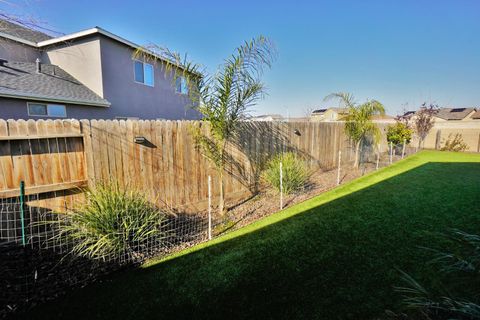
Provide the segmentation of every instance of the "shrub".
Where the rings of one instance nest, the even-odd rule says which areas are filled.
[[[283,186],[283,191],[285,194],[289,194],[303,188],[308,180],[310,173],[306,166],[305,162],[292,152],[282,154],[278,154],[269,161],[263,174],[264,180],[272,187],[280,193],[280,162],[282,164],[283,180],[282,178]]]
[[[444,146],[440,149],[443,151],[449,151],[460,152],[465,151],[468,147],[465,142],[464,142],[461,134],[460,133],[456,133],[452,138],[452,134],[449,134],[448,138]]]
[[[403,144],[405,140],[407,144],[411,141],[412,135],[412,130],[405,124],[401,122],[397,122],[393,125],[388,126],[387,131],[387,140],[389,143],[391,142],[395,145]]]
[[[450,234],[445,239],[456,245],[448,250],[441,250],[429,249],[433,254],[433,259],[428,262],[436,267],[436,279],[430,279],[432,284],[428,288],[406,273],[402,272],[402,279],[407,285],[396,289],[404,295],[403,303],[415,312],[412,319],[480,319],[480,298],[479,294],[480,276],[480,236],[453,229],[451,236]]]
[[[117,255],[126,254],[130,258],[135,258],[139,256],[139,250],[145,245],[147,240],[158,240],[166,235],[160,230],[160,226],[166,219],[166,215],[146,199],[144,195],[136,190],[125,190],[115,183],[105,183],[96,186],[85,193],[86,201],[84,205],[67,213],[65,221],[60,226],[60,237],[66,237],[74,243],[71,253],[81,256],[96,259],[106,259]]]

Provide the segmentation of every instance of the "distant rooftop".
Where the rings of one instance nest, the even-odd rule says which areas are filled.
[[[410,116],[415,114],[417,112],[415,111],[408,111],[406,112],[405,112],[403,116]]]
[[[475,110],[474,108],[442,108],[437,112],[436,117],[446,120],[461,120],[463,119]]]
[[[442,108],[437,111],[435,115],[437,117],[446,120],[461,120],[477,109],[470,107],[468,108]],[[404,116],[408,116],[413,115],[417,112],[415,111],[407,111],[404,115]],[[478,114],[480,118],[480,114],[478,110],[474,115]]]
[[[332,110],[337,112],[338,113],[343,114],[348,113],[348,109],[347,108],[331,107],[332,108],[320,109],[319,109],[312,111],[312,114],[316,115],[318,114],[322,114],[326,112],[328,110]]]

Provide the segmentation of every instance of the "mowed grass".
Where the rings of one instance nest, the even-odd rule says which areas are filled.
[[[115,274],[109,280],[77,290],[58,300],[36,308],[18,317],[28,319],[323,319],[376,319],[383,316],[386,309],[399,311],[401,298],[394,290],[394,286],[402,284],[398,268],[427,283],[435,271],[427,262],[428,254],[419,246],[438,247],[444,240],[438,235],[454,228],[480,233],[480,155],[425,151],[391,166],[361,178],[229,234],[162,260],[152,260],[140,269]]]

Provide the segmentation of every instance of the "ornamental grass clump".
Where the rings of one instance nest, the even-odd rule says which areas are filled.
[[[405,307],[412,311],[412,316],[405,319],[450,319],[467,320],[480,319],[480,235],[472,234],[459,230],[452,230],[451,234],[446,235],[444,241],[452,247],[447,250],[427,249],[433,253],[433,258],[429,262],[436,270],[433,277],[429,279],[430,285],[424,286],[413,277],[402,271],[402,279],[406,285],[395,289],[402,294]]]
[[[160,241],[167,235],[160,229],[165,223],[167,215],[146,199],[145,195],[137,190],[125,190],[115,183],[107,183],[97,185],[85,193],[86,203],[77,209],[68,212],[64,221],[60,226],[60,237],[65,238],[73,242],[72,254],[88,258],[106,260],[111,258],[122,257],[135,260],[142,257],[141,252],[147,242]]]
[[[278,154],[269,161],[263,174],[264,180],[273,188],[280,193],[280,163],[282,163],[282,171],[283,193],[290,194],[303,188],[309,179],[310,173],[305,163],[305,161],[292,152],[288,152],[283,154]]]

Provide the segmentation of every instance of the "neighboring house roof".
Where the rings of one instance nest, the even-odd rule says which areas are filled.
[[[474,108],[441,108],[443,109],[439,109],[435,116],[442,119],[447,120],[461,120],[463,119],[475,110]]]
[[[329,110],[332,110],[340,114],[347,114],[349,109],[345,108],[332,107],[332,108],[323,109],[319,109],[312,111],[312,114],[315,115],[320,115],[324,113]]]
[[[403,114],[404,117],[408,116],[412,116],[417,112],[415,111],[408,111]]]
[[[30,45],[34,45],[39,42],[47,40],[52,38],[52,37],[42,32],[33,29],[26,25],[27,24],[23,25],[2,19],[0,19],[0,35],[15,41],[23,42]],[[31,27],[34,27],[33,22]]]
[[[47,64],[42,64],[40,73],[36,73],[36,64],[28,62],[9,62],[3,61],[0,65],[0,96],[7,97],[56,102],[109,107],[110,103],[96,94],[58,66]]]
[[[316,114],[321,114],[325,113],[328,109],[318,109],[313,111],[312,110],[312,114],[318,115]]]

